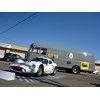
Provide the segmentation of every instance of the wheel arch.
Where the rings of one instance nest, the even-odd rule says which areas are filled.
[[[39,67],[42,67],[43,72],[44,70],[44,65],[42,64],[40,64]]]
[[[76,74],[80,73],[81,68],[80,67],[77,63],[76,65],[73,65],[72,69],[72,73]],[[75,68],[76,70],[77,71],[74,70]],[[74,71],[75,71],[75,72],[74,73]]]

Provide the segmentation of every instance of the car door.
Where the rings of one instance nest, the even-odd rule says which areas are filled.
[[[51,60],[48,60],[48,63],[44,65],[44,69],[45,73],[52,73],[54,68],[53,63]]]

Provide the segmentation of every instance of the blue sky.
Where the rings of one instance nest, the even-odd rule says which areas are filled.
[[[100,33],[100,13],[98,12],[43,12],[39,12],[34,16],[15,27],[10,30],[6,32],[1,34],[1,32],[2,32],[11,27],[17,23],[21,21],[27,17],[34,13],[35,12],[10,12],[0,12],[0,39],[0,43],[7,43],[9,44],[22,46],[29,47],[29,46],[31,43],[35,43],[46,44],[60,47],[73,49],[76,50],[84,51],[92,53],[95,55],[96,59],[100,59],[100,49],[99,45]]]

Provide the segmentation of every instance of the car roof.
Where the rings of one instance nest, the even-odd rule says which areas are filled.
[[[48,60],[52,60],[50,58],[46,58],[46,57],[41,56],[37,58],[43,58]]]

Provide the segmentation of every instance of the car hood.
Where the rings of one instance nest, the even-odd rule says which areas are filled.
[[[13,64],[15,63],[9,65],[11,66],[8,68],[15,68],[13,67],[23,69],[27,70],[25,71],[27,72],[31,72],[32,68],[33,70],[32,66],[28,65],[30,64],[23,63],[19,64],[21,63],[17,64]],[[12,69],[15,70],[16,72],[16,69]]]
[[[33,66],[33,64],[36,65],[42,63],[38,61],[32,61],[30,62]]]

